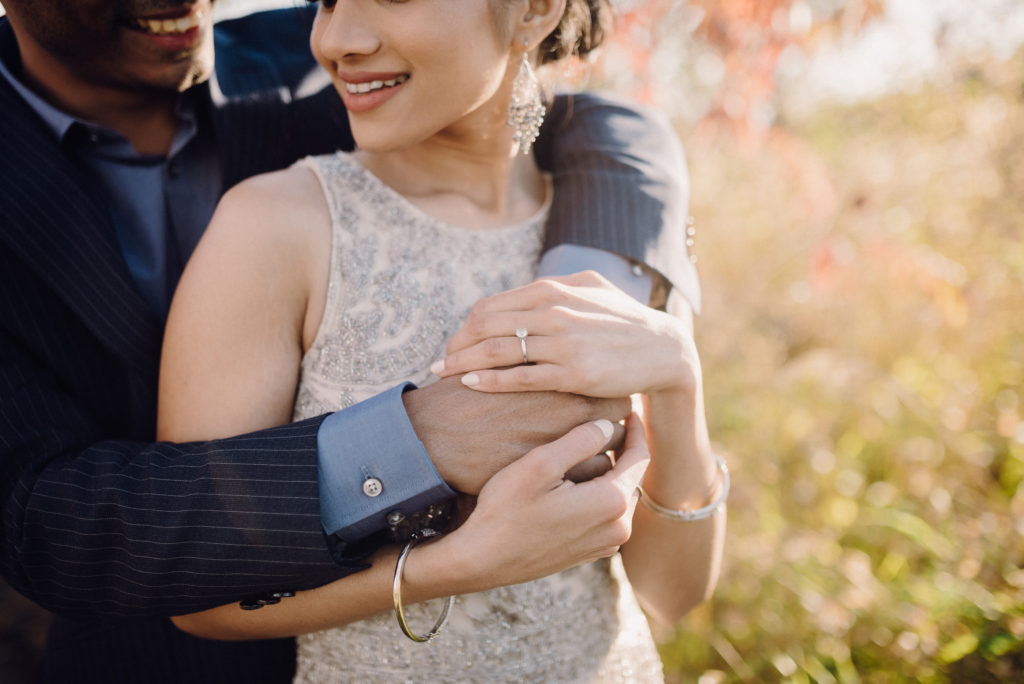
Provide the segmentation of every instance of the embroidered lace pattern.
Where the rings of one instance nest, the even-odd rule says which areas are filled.
[[[294,418],[300,419],[349,406],[407,380],[422,386],[432,380],[429,365],[443,355],[444,345],[479,298],[530,282],[541,250],[546,210],[523,224],[484,230],[456,227],[430,217],[386,186],[349,156],[342,153],[302,160],[319,178],[330,208],[333,241],[326,309],[317,337],[303,360]],[[431,644],[415,644],[403,636],[390,612],[340,628],[300,636],[296,682],[467,682],[551,683],[560,682],[645,683],[662,681],[661,666],[647,625],[617,559],[595,562],[541,580],[458,597],[445,632]],[[406,615],[412,626],[433,624],[441,602],[407,606]]]

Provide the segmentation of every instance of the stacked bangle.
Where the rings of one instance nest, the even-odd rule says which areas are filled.
[[[416,642],[429,642],[439,634],[447,622],[451,608],[454,602],[454,596],[447,597],[445,605],[441,614],[430,632],[424,635],[418,635],[412,632],[405,619],[401,598],[401,583],[405,562],[412,548],[424,539],[437,536],[437,532],[430,528],[426,528],[421,530],[414,532],[410,540],[405,546],[397,559],[393,583],[393,599],[396,618],[403,633],[410,639]]]
[[[662,506],[649,497],[638,484],[637,489],[640,494],[640,501],[650,510],[661,517],[678,521],[692,522],[707,519],[721,510],[729,494],[731,482],[728,468],[724,459],[719,454],[714,454],[715,460],[722,477],[721,491],[716,499],[706,506],[693,510],[676,510]]]

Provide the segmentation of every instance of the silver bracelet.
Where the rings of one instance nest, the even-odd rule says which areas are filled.
[[[443,611],[430,632],[424,635],[418,635],[413,633],[407,623],[404,614],[401,598],[401,581],[406,560],[411,549],[421,541],[427,538],[438,536],[437,532],[429,528],[415,532],[410,540],[405,546],[397,559],[393,583],[393,599],[396,618],[403,633],[410,639],[416,642],[428,642],[437,637],[447,622],[451,608],[454,602],[454,596],[447,597]]]
[[[640,494],[640,501],[650,510],[660,516],[671,520],[691,522],[707,519],[720,511],[728,496],[731,486],[729,471],[725,461],[719,454],[714,454],[715,461],[722,476],[722,485],[720,494],[715,500],[706,506],[693,510],[678,510],[667,508],[657,503],[647,495],[639,484],[637,488]]]

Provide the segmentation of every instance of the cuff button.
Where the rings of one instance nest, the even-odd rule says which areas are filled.
[[[370,497],[374,497],[378,496],[382,493],[383,487],[381,482],[379,479],[370,477],[364,481],[362,487],[364,494]]]

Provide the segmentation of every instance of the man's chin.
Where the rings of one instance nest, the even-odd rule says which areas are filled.
[[[185,77],[179,81],[177,88],[179,92],[183,92],[193,87],[209,80],[213,73],[213,62],[211,59],[209,64],[205,64],[188,73]]]
[[[208,54],[193,56],[186,61],[172,65],[166,65],[161,68],[155,68],[145,73],[137,74],[136,82],[138,87],[152,91],[175,92],[183,92],[194,86],[209,80],[213,73],[214,67],[213,53],[211,48]]]

